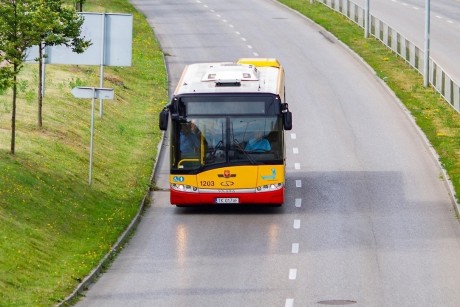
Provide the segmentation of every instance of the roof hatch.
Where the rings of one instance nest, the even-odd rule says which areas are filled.
[[[227,84],[233,85],[233,86],[241,84],[241,81],[258,81],[258,72],[256,67],[252,65],[239,64],[231,63],[222,63],[224,64],[213,65],[209,66],[209,69],[205,73],[201,80],[202,82],[215,81],[217,86],[224,86]]]

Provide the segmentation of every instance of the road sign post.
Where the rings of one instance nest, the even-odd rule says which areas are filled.
[[[114,90],[110,88],[83,87],[76,87],[71,90],[72,95],[76,98],[81,98],[92,99],[91,113],[90,134],[90,145],[89,168],[89,177],[88,182],[91,187],[92,181],[92,171],[93,149],[94,127],[95,98],[100,100],[107,99],[113,99],[114,95]]]

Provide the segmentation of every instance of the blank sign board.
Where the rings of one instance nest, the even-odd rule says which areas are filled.
[[[103,88],[83,87],[74,87],[71,91],[72,95],[77,98],[100,99],[113,99],[114,97],[114,90],[111,88]]]
[[[132,58],[132,40],[133,16],[129,14],[99,13],[79,13],[84,19],[81,36],[91,41],[92,45],[83,53],[79,54],[72,52],[71,48],[64,46],[54,46],[46,48],[47,57],[44,63],[51,64],[93,65],[100,65],[103,57],[103,65],[108,66],[131,66]],[[30,48],[27,54],[26,61],[34,61],[38,56],[38,47]]]

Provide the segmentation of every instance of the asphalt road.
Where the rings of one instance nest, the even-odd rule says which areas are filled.
[[[294,129],[286,133],[287,171],[287,198],[282,208],[224,207],[193,209],[170,206],[168,192],[154,192],[152,205],[146,211],[135,235],[110,268],[90,289],[78,305],[83,306],[324,306],[328,304],[358,306],[457,306],[460,301],[460,225],[454,214],[452,202],[435,158],[407,114],[372,71],[334,38],[299,15],[270,0],[132,0],[133,4],[147,16],[165,52],[172,88],[176,84],[184,65],[191,62],[228,61],[250,56],[277,57],[286,68],[287,99],[294,117]],[[167,163],[163,157],[158,166],[158,184],[167,189]]]

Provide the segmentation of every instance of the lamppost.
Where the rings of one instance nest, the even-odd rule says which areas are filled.
[[[429,86],[429,69],[430,47],[430,0],[426,0],[425,7],[426,12],[425,13],[425,35],[424,66],[424,86],[427,87]]]
[[[365,9],[364,24],[365,22],[364,29],[365,27],[364,37],[367,38],[369,37],[369,32],[370,32],[369,28],[370,24],[370,0],[366,0],[365,5]]]

